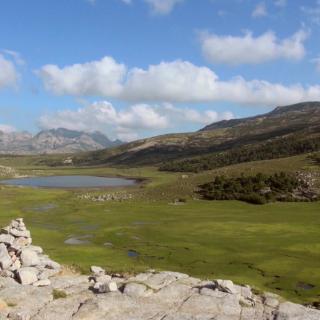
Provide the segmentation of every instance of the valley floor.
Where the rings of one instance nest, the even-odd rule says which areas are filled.
[[[152,168],[129,169],[95,168],[66,168],[56,169],[31,166],[22,159],[11,161],[18,174],[25,175],[73,174],[106,175],[118,175],[145,178],[144,183],[132,188],[94,191],[86,190],[64,190],[27,188],[0,186],[0,225],[7,225],[10,220],[19,216],[24,218],[33,235],[34,242],[42,246],[49,255],[58,262],[87,271],[90,265],[100,265],[111,271],[130,273],[140,272],[150,268],[183,272],[197,277],[230,279],[239,284],[249,284],[261,290],[271,291],[296,302],[307,303],[319,301],[320,289],[320,203],[276,203],[260,206],[251,205],[239,202],[208,201],[198,200],[193,192],[196,185],[209,179],[218,172],[184,176],[180,174],[171,174],[161,173]],[[294,170],[298,168],[305,168],[307,164],[302,156],[290,160],[290,166],[285,159],[255,163],[254,166],[247,164],[221,169],[225,173],[232,174],[236,172],[270,171],[279,169]],[[121,199],[123,194],[132,195],[132,199],[120,201],[94,201],[104,194],[116,194]],[[10,159],[2,158],[0,165],[9,165]],[[187,202],[176,202],[177,198],[182,198]]]

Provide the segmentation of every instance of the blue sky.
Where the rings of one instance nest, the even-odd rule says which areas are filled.
[[[294,0],[123,0],[27,0],[5,0],[1,2],[0,19],[0,131],[27,130],[35,132],[41,129],[60,127],[90,131],[101,130],[113,138],[128,140],[170,132],[179,132],[196,130],[211,122],[266,112],[276,106],[308,100],[320,100],[320,44],[319,40],[320,12],[320,0]]]

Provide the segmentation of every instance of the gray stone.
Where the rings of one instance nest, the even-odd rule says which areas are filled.
[[[33,251],[37,253],[37,254],[41,254],[43,253],[43,249],[39,246],[32,245],[28,246],[28,249]]]
[[[7,245],[12,245],[14,241],[14,237],[8,234],[0,234],[0,243],[3,243]]]
[[[96,266],[91,266],[90,271],[91,269],[91,271],[94,275],[98,275],[105,274],[105,270],[103,268]]]
[[[236,287],[234,285],[232,281],[228,280],[214,280],[214,282],[218,290],[228,293],[233,293],[233,294],[237,293]]]
[[[0,266],[2,269],[6,269],[10,267],[12,263],[12,261],[10,257],[6,246],[2,243],[0,243]]]
[[[16,237],[20,237],[29,238],[31,237],[30,231],[26,230],[22,231],[14,228],[10,230],[10,234]]]
[[[143,297],[151,295],[154,292],[151,290],[147,290],[147,288],[145,285],[138,283],[129,283],[125,285],[125,287],[123,293],[131,297]]]
[[[18,278],[21,284],[23,285],[27,285],[35,283],[38,280],[37,275],[37,270],[36,268],[28,267],[22,267],[24,268],[20,268],[17,272]]]
[[[94,288],[98,293],[103,293],[114,292],[118,291],[118,288],[116,282],[110,281],[112,282],[105,283],[101,283],[99,282],[95,283]]]
[[[22,266],[27,267],[36,266],[40,264],[40,260],[36,252],[29,249],[24,249],[23,251],[22,249],[21,258]]]

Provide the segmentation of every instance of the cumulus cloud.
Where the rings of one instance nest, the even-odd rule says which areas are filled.
[[[78,96],[93,96],[110,97],[125,101],[137,103],[158,103],[169,102],[173,103],[182,102],[186,103],[215,102],[225,101],[239,104],[269,106],[282,105],[309,100],[320,100],[320,85],[304,87],[300,84],[286,85],[256,79],[247,80],[242,77],[236,77],[222,81],[215,72],[206,67],[197,66],[187,61],[163,62],[157,65],[151,65],[146,69],[134,68],[125,73],[126,67],[118,64],[112,58],[104,58],[100,61],[60,69],[56,66],[44,67],[39,73],[47,89],[56,94],[66,94]],[[99,65],[105,66],[105,60],[108,68],[99,69]],[[111,60],[113,68],[108,67]],[[48,72],[48,68],[54,70],[54,72]],[[115,72],[109,72],[111,68]]]
[[[163,15],[168,14],[173,10],[176,5],[184,1],[185,0],[143,0],[148,4],[149,4],[153,13]]]
[[[39,120],[39,126],[43,129],[47,129],[64,127],[73,130],[81,130],[85,131],[100,130],[112,136],[125,141],[130,141],[146,135],[170,128],[174,128],[179,124],[205,125],[220,120],[233,118],[233,114],[229,112],[225,112],[220,114],[212,110],[207,110],[201,111],[190,108],[177,108],[170,104],[153,105],[141,104],[135,104],[123,110],[117,110],[110,102],[104,101],[100,101],[76,110],[62,110],[50,115],[44,115]]]
[[[268,14],[266,6],[264,2],[262,2],[258,4],[257,5],[254,9],[252,13],[252,17],[256,18],[261,17],[269,15]]]
[[[82,64],[76,64],[62,68],[55,65],[45,65],[37,72],[44,84],[46,89],[58,95],[71,95],[80,96],[84,95],[113,96],[117,95],[121,90],[121,83],[126,73],[126,67],[122,64],[117,63],[112,57],[105,57],[99,61],[94,61]]]
[[[4,124],[0,124],[0,132],[9,133],[15,132],[16,130],[17,129],[12,126]]]
[[[300,60],[304,57],[305,53],[304,41],[306,40],[307,34],[304,30],[300,30],[290,37],[281,40],[272,32],[267,32],[255,38],[250,31],[242,36],[222,36],[215,34],[203,33],[200,38],[203,54],[210,63],[221,63],[233,65],[246,64],[257,64],[278,59]]]
[[[6,87],[15,87],[17,83],[19,76],[18,72],[14,63],[11,61],[7,59],[1,54],[0,55],[0,89],[2,89]]]
[[[157,65],[152,65],[146,70],[135,68],[129,72],[127,81],[124,86],[122,97],[128,100],[139,101],[155,101],[178,102],[205,101],[210,93],[215,90],[216,82],[218,78],[215,73],[208,68],[196,66],[189,62],[177,60],[173,62],[163,62]]]

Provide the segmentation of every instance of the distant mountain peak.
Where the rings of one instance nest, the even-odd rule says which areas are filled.
[[[55,128],[53,129],[43,130],[33,136],[29,133],[26,132],[2,133],[0,140],[0,154],[10,153],[11,154],[31,154],[54,153],[72,153],[84,151],[92,151],[114,147],[123,143],[118,140],[112,141],[102,133],[98,131],[90,132],[71,130],[64,128]]]

